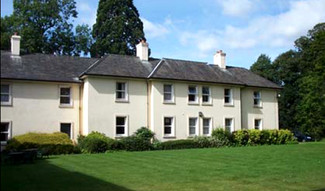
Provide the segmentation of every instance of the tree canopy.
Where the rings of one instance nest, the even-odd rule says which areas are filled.
[[[325,136],[325,23],[319,23],[311,30],[309,30],[307,35],[299,38],[295,41],[296,50],[290,50],[281,54],[270,64],[265,57],[261,55],[251,68],[252,71],[265,77],[282,86],[281,96],[279,100],[280,128],[298,129],[301,131],[314,136],[318,139]]]
[[[91,48],[91,53],[92,57],[102,56],[109,53],[114,54],[119,54],[134,55],[136,50],[135,46],[136,46],[140,39],[144,38],[143,25],[142,21],[140,20],[138,11],[134,5],[132,0],[100,0],[97,12],[97,17],[96,22],[93,26],[92,34],[95,42]]]

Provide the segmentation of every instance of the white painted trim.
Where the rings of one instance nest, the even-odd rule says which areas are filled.
[[[225,88],[224,87],[223,96],[223,100],[224,106],[234,106],[233,94],[234,94],[233,92],[233,88],[227,88],[229,87]],[[226,103],[225,100],[225,90],[228,89],[230,90],[230,103]]]
[[[115,81],[115,92],[114,94],[115,98],[115,102],[127,102],[128,104],[129,100],[129,92],[128,94],[129,89],[128,86],[129,86],[127,81]],[[118,99],[117,96],[117,83],[124,83],[125,85],[125,99]]]
[[[213,103],[212,99],[213,101],[212,96],[212,87],[210,86],[202,85],[201,90],[201,95],[202,93],[201,98],[201,104],[204,105],[208,105],[212,106],[213,104]],[[203,96],[208,94],[203,94],[203,87],[205,87],[209,88],[209,102],[203,102]]]
[[[233,116],[224,116],[223,121],[223,126],[225,131],[226,129],[226,125],[225,120],[227,119],[231,119],[232,120],[231,129],[230,128],[231,132],[234,132],[235,130],[235,117]]]
[[[189,86],[188,84],[187,93],[187,101],[189,105],[199,105],[199,90],[198,85],[196,85],[190,84]],[[195,87],[196,91],[195,97],[195,101],[189,101],[189,97],[190,93],[189,91],[189,87]],[[191,95],[193,95],[192,93]]]
[[[175,104],[175,91],[174,84],[170,83],[163,83],[162,98],[162,102],[165,104]],[[164,90],[164,86],[166,85],[171,85],[171,100],[164,100],[164,92],[165,94]]]
[[[59,85],[58,91],[59,89],[59,107],[62,108],[72,108],[74,104],[73,103],[73,89],[71,85]],[[68,104],[61,104],[60,99],[61,101],[61,88],[69,88],[70,90],[70,103]]]
[[[262,92],[259,90],[253,90],[253,107],[258,108],[262,108],[263,107],[262,96]],[[255,96],[254,97],[255,92],[259,92],[260,96],[259,102],[260,101],[259,105],[256,105],[254,104]]]
[[[259,117],[255,118],[254,116],[253,121],[253,129],[255,129],[255,120],[260,120],[260,125],[259,130],[263,130],[263,118]]]
[[[8,85],[9,89],[8,96],[9,94],[9,101],[7,102],[2,102],[0,103],[2,107],[3,106],[12,106],[13,105],[12,102],[12,97],[13,99],[12,92],[12,83],[9,83],[1,82],[1,85]]]
[[[114,125],[113,123],[115,137],[127,137],[129,134],[129,116],[125,114],[115,114],[114,117]],[[116,118],[119,117],[125,117],[125,125],[124,134],[117,134],[116,129]]]
[[[70,124],[70,139],[72,139],[73,141],[74,137],[74,123],[71,121],[60,121],[59,124],[59,132],[61,132],[61,124],[67,123],[65,124]]]
[[[200,121],[198,116],[188,116],[187,119],[187,133],[188,137],[189,137],[199,136],[200,132],[199,134],[199,122],[200,124],[199,120]],[[190,118],[192,118],[196,119],[195,130],[195,134],[190,134],[190,121],[189,123]]]
[[[206,116],[202,118],[202,135],[205,136],[211,136],[213,129],[213,117],[209,116]],[[204,134],[204,121],[203,123],[204,119],[210,119],[209,130],[209,134]]]
[[[163,138],[176,138],[176,117],[174,116],[170,116],[166,115],[162,117],[162,134]],[[164,127],[165,129],[164,119],[167,118],[172,118],[171,130],[171,134],[165,134],[165,132],[163,131],[165,131]]]

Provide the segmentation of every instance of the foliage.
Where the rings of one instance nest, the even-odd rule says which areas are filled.
[[[90,48],[93,42],[92,42],[93,40],[91,34],[91,28],[86,24],[82,24],[84,25],[77,25],[75,29],[75,44],[74,55],[80,55],[82,51],[83,53],[83,55],[86,56],[90,52]]]
[[[153,148],[151,143],[149,139],[149,141],[143,137],[133,135],[133,136],[126,137],[121,139],[120,142],[124,145],[124,149],[128,151],[140,151],[151,150]]]
[[[106,151],[107,150],[114,140],[111,139],[105,136],[105,134],[97,132],[92,132],[86,136],[84,136],[80,135],[78,138],[78,145],[82,152],[85,153],[101,153]]]
[[[240,146],[244,146],[248,144],[249,138],[249,131],[247,130],[241,130],[233,132],[233,140],[234,144]]]
[[[138,11],[134,5],[132,0],[100,0],[98,6],[96,23],[93,26],[93,30],[92,34],[95,42],[91,48],[91,53],[92,57],[99,57],[109,53],[112,54],[119,54],[134,55],[136,50],[135,46],[139,41],[140,39],[144,38],[143,25],[142,21],[140,20]]]
[[[10,151],[11,150],[19,151],[27,149],[36,148],[40,149],[41,150],[45,150],[50,154],[65,154],[74,153],[74,151],[78,151],[74,148],[74,146],[67,134],[59,132],[55,132],[57,133],[46,134],[48,133],[29,133],[21,135],[16,136],[9,140],[7,146],[6,145],[6,150]]]
[[[226,131],[222,128],[216,128],[218,129],[214,129],[211,134],[211,136],[216,138],[217,140],[222,141],[224,145],[228,145],[230,142],[232,138],[232,136],[230,132]]]
[[[252,71],[265,77],[282,86],[283,88],[279,100],[279,120],[281,129],[290,127],[290,130],[299,129],[302,133],[310,135],[318,140],[325,136],[325,63],[325,23],[318,23],[312,30],[308,31],[308,34],[299,38],[295,41],[296,50],[291,50],[279,55],[271,65],[263,55],[263,63],[260,58],[251,68]]]
[[[197,146],[194,140],[190,139],[185,139],[187,140],[174,140],[170,141],[162,142],[160,146],[162,150],[180,149],[183,149],[196,148]]]
[[[258,58],[257,60],[250,68],[251,71],[272,81],[274,81],[275,80],[273,75],[271,74],[275,73],[273,71],[273,67],[271,62],[271,58],[268,56],[264,54],[261,54]]]
[[[149,129],[145,127],[142,127],[135,132],[135,136],[143,139],[147,141],[151,141],[154,137],[155,134]]]

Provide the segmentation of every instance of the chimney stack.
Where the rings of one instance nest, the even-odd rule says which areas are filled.
[[[221,69],[226,69],[226,62],[225,57],[226,59],[226,53],[222,52],[222,50],[219,50],[219,52],[218,50],[214,56],[214,65],[218,65]]]
[[[14,55],[19,56],[20,54],[20,41],[21,37],[16,34],[18,33],[14,33],[14,34],[11,38],[11,51],[12,55]]]
[[[138,58],[139,56],[140,60],[144,61],[148,61],[148,42],[147,44],[145,39],[142,39],[139,44],[136,45],[136,54]]]

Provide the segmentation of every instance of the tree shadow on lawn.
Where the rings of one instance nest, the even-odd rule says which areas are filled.
[[[25,164],[11,165],[9,164],[1,165],[1,190],[11,191],[23,191],[27,190],[40,191],[59,191],[63,190],[66,191],[99,191],[103,190],[108,191],[132,191],[130,189],[107,182],[94,177],[89,176],[78,172],[69,171],[61,168],[57,166],[51,164],[46,160],[36,161],[34,164]]]

